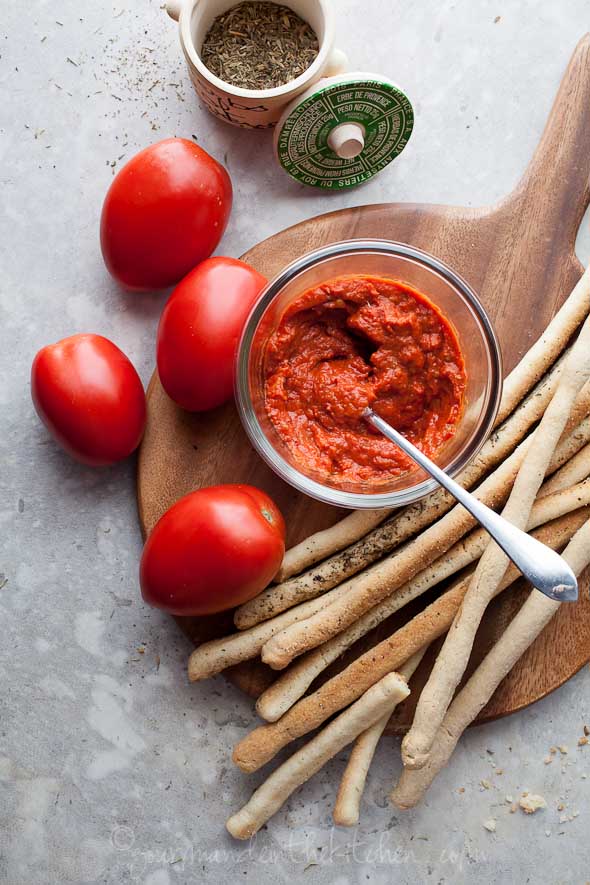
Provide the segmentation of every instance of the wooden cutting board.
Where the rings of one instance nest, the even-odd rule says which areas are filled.
[[[510,371],[549,322],[582,273],[574,252],[575,237],[590,197],[590,38],[588,34],[578,45],[565,74],[538,148],[518,187],[495,206],[474,209],[433,205],[393,203],[341,210],[313,218],[281,232],[250,249],[242,258],[271,278],[290,261],[323,244],[356,237],[376,237],[405,242],[434,254],[459,272],[478,293],[494,323],[501,342],[506,372]],[[139,456],[137,489],[140,521],[145,536],[168,507],[192,489],[217,483],[246,482],[263,488],[274,498],[284,513],[288,529],[288,546],[340,519],[340,511],[306,498],[279,480],[251,449],[232,403],[208,414],[186,414],[168,399],[155,372],[148,389],[148,425]],[[581,582],[581,599],[574,605],[566,605],[510,673],[478,719],[482,722],[520,709],[560,686],[590,659],[590,606],[587,575]],[[527,594],[525,587],[503,594],[490,609],[479,633],[471,665],[475,664],[498,637]],[[178,619],[182,628],[196,642],[232,631],[231,615],[202,619]],[[257,661],[232,669],[228,677],[253,696],[273,679],[273,673]],[[403,732],[411,720],[411,704],[402,704],[389,730]],[[426,678],[432,655],[415,676],[416,688]],[[371,641],[391,633],[391,623],[384,624]],[[408,608],[397,614],[405,620],[414,611]],[[521,126],[527,126],[525,106]]]

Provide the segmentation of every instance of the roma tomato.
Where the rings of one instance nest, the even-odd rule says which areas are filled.
[[[111,341],[101,336],[92,334],[77,334],[41,349],[33,360],[31,375],[32,398],[38,415],[62,447],[77,460],[92,466],[107,465],[125,458],[135,450],[142,438],[146,419],[145,395],[140,378],[127,356]]]
[[[242,604],[262,591],[276,574],[284,554],[285,525],[280,511],[266,493],[247,485],[222,485],[198,490],[183,497],[162,516],[147,539],[140,564],[140,581],[143,598],[147,603],[177,615],[204,615],[219,612]]]
[[[232,189],[229,175],[220,164],[196,144],[184,139],[171,138],[148,147],[131,159],[116,175],[107,193],[102,210],[100,234],[103,257],[110,273],[123,285],[131,290],[146,291],[164,288],[175,284],[199,262],[208,257],[215,249],[226,227],[232,204]]]
[[[236,259],[216,256],[203,262],[186,276],[176,287],[164,308],[159,324],[157,340],[157,363],[160,380],[168,395],[181,407],[190,411],[204,411],[220,405],[232,397],[233,389],[234,362],[239,339],[249,312],[268,280],[250,266]]]

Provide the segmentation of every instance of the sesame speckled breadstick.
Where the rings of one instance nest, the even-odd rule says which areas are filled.
[[[198,681],[214,675],[231,666],[258,656],[264,644],[277,632],[302,618],[308,617],[320,610],[338,595],[340,588],[336,588],[321,598],[311,600],[287,611],[273,619],[257,625],[247,630],[201,644],[190,655],[188,666],[188,677],[191,682]]]
[[[572,430],[586,418],[590,413],[590,379],[584,385],[577,396],[564,429],[564,434],[568,433]]]
[[[360,805],[369,769],[379,741],[392,714],[399,702],[396,700],[385,712],[381,719],[358,736],[353,747],[345,770],[342,776],[333,812],[333,818],[335,823],[340,826],[354,826],[359,822]],[[410,658],[399,670],[399,674],[408,682],[420,663],[427,649],[422,649]]]
[[[402,743],[402,759],[406,767],[419,768],[426,764],[433,741],[468,663],[477,629],[488,604],[495,594],[496,589],[509,565],[509,558],[496,543],[490,542],[479,562],[471,581],[467,592],[418,702],[413,723]],[[556,391],[534,435],[533,441],[520,468],[503,514],[508,521],[521,528],[526,528],[532,507],[553,453],[563,432],[576,397],[590,376],[590,319],[587,319],[568,357]],[[583,274],[590,287],[590,269]]]
[[[350,704],[372,685],[385,675],[403,665],[414,653],[443,634],[451,624],[466,590],[468,579],[460,579],[451,589],[391,636],[361,655],[342,671],[327,681],[314,692],[303,698],[278,721],[260,726],[243,738],[234,748],[233,761],[245,771],[255,771],[275,756],[277,752],[293,740],[318,727],[332,715]],[[582,508],[536,530],[533,535],[556,550],[564,545],[590,514],[589,508]],[[501,587],[507,587],[519,575],[513,566],[507,573]]]
[[[256,790],[247,804],[227,821],[227,828],[234,838],[246,839],[255,834],[260,828],[282,805],[295,789],[310,778],[331,758],[381,717],[384,709],[390,708],[410,694],[406,681],[397,673],[389,673],[303,747],[272,773],[266,781]]]
[[[275,578],[276,583],[283,582],[314,564],[349,546],[361,538],[391,515],[393,511],[388,508],[378,510],[362,510],[354,511],[334,525],[326,529],[315,533],[286,551],[282,564]]]
[[[589,443],[567,462],[545,482],[540,491],[538,498],[543,498],[551,495],[554,490],[582,481],[590,476],[590,444]]]
[[[449,760],[461,735],[490,699],[498,686],[517,661],[538,636],[561,605],[533,589],[528,598],[506,630],[452,702],[437,732],[428,761],[422,769],[404,769],[399,782],[391,794],[391,800],[402,809],[413,807],[419,802],[434,779]],[[590,521],[586,521],[571,540],[563,555],[577,575],[590,563]]]

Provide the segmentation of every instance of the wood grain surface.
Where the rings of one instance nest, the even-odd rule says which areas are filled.
[[[470,208],[398,203],[356,207],[318,216],[281,232],[250,249],[243,258],[271,278],[289,262],[322,244],[358,237],[375,237],[405,242],[425,250],[449,264],[472,285],[490,314],[501,342],[506,373],[510,371],[543,330],[582,274],[574,252],[575,237],[590,197],[590,35],[581,39],[566,71],[539,146],[520,183],[509,196],[492,207]],[[155,372],[148,389],[148,425],[139,456],[137,490],[140,523],[146,535],[163,512],[184,494],[200,486],[237,481],[255,484],[271,494],[287,518],[289,547],[316,530],[336,522],[342,512],[304,497],[279,480],[251,449],[232,404],[208,414],[187,414],[167,399]],[[557,688],[590,659],[590,607],[587,574],[581,582],[581,599],[574,605],[566,604],[501,685],[477,721],[488,720],[520,709]],[[525,587],[505,593],[491,605],[477,638],[472,667],[500,634],[527,594]],[[259,662],[251,662],[228,671],[229,679],[254,696],[273,679],[273,674]],[[231,615],[202,619],[178,619],[183,630],[196,642],[231,631]],[[411,703],[401,705],[390,725],[390,731],[403,733],[411,720]],[[433,659],[430,655],[414,677],[416,687],[423,682]],[[371,638],[372,643],[392,628],[385,623]],[[409,607],[398,614],[406,620],[415,609]],[[522,125],[527,125],[524,107]]]

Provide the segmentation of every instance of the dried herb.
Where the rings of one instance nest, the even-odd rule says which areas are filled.
[[[286,84],[300,75],[313,63],[319,51],[318,39],[311,26],[288,7],[272,2],[260,2],[256,0],[248,0],[233,7],[215,19],[203,42],[200,53],[202,61],[211,72],[229,84],[251,89],[267,89]]]

